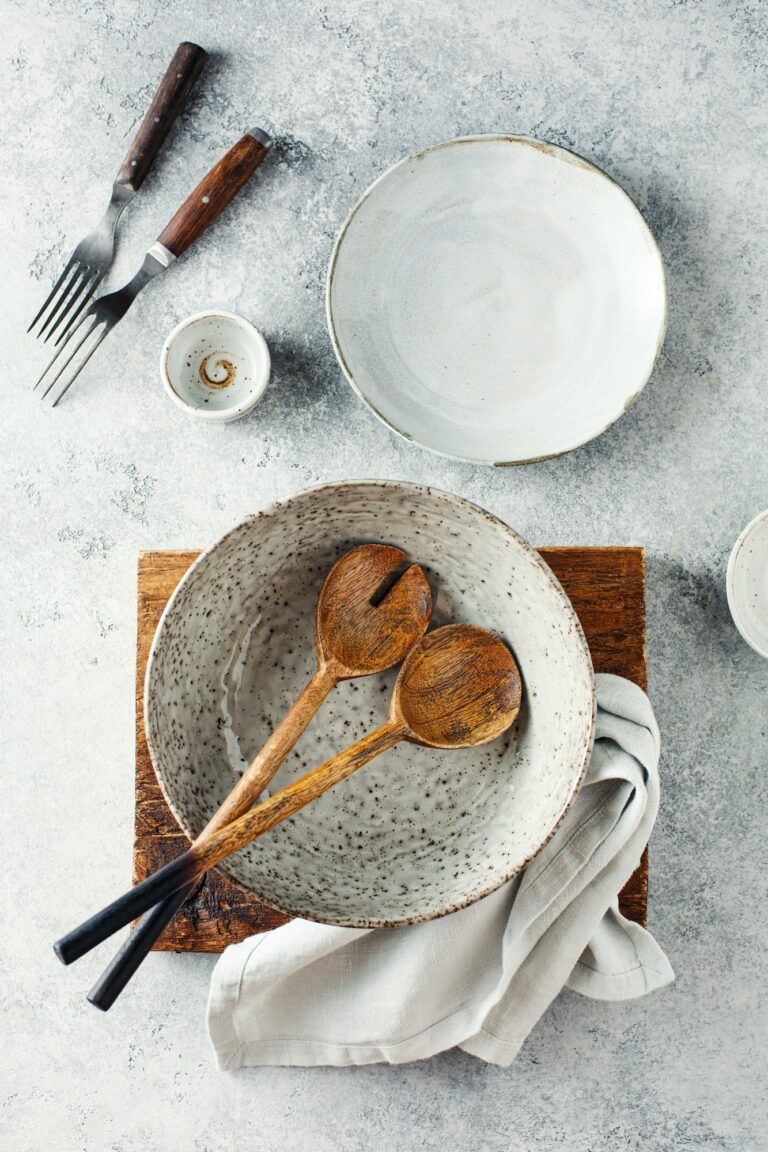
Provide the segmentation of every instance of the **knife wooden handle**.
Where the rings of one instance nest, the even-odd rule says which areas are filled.
[[[178,47],[158,87],[151,104],[122,163],[116,178],[116,183],[131,191],[137,191],[145,178],[170,128],[184,106],[191,90],[208,57],[207,51],[193,43],[183,42]]]
[[[158,237],[158,241],[176,257],[180,256],[207,228],[219,215],[246,183],[267,154],[272,144],[270,137],[260,129],[254,129],[241,138],[211,170],[179,209]]]

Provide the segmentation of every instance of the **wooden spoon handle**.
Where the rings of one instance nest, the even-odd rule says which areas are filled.
[[[273,777],[336,683],[336,678],[324,665],[314,674],[233,789],[196,840],[195,845],[203,844],[210,835],[249,810],[252,805]],[[195,886],[190,884],[173,893],[155,907],[133,931],[89,993],[87,998],[90,1003],[104,1011],[108,1010],[137,970],[152,947]]]
[[[190,871],[189,879],[193,879],[294,814],[402,739],[407,730],[402,723],[391,720],[294,782],[223,828],[207,837],[204,843],[194,845],[186,854]]]
[[[178,258],[207,228],[220,214],[246,183],[267,154],[272,144],[270,137],[260,129],[256,128],[242,137],[210,171],[182,205],[157,238],[158,242]]]
[[[183,42],[178,47],[156,91],[151,104],[141,123],[118,172],[115,182],[130,191],[137,191],[145,178],[169,130],[184,106],[191,90],[208,57],[207,52],[195,43]]]
[[[246,771],[194,842],[196,846],[202,845],[215,833],[249,810],[263,790],[272,779],[307,727],[336,683],[335,677],[324,666],[314,674],[255,757]]]
[[[195,845],[86,921],[54,945],[57,955],[66,965],[81,956],[161,900],[192,882],[203,872],[290,816],[403,738],[408,732],[403,723],[390,720],[382,726],[206,839],[205,844]]]

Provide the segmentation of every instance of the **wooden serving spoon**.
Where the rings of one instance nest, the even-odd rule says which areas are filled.
[[[399,547],[372,543],[352,549],[334,564],[323,583],[316,607],[315,628],[317,670],[216,813],[194,843],[199,847],[214,833],[248,811],[284,761],[333,687],[341,681],[383,671],[399,663],[425,631],[431,614],[431,595],[424,571],[415,563],[398,576],[406,555]],[[88,995],[89,1001],[104,1011],[110,1007],[193,888],[189,886],[167,898],[134,930]],[[54,947],[65,964],[86,952],[67,936]]]
[[[386,750],[403,740],[429,747],[447,749],[482,745],[501,735],[515,720],[521,704],[521,681],[516,662],[506,645],[489,630],[459,623],[435,630],[414,646],[398,674],[386,723],[331,759],[189,849],[76,929],[72,935],[85,942],[87,949],[211,867],[289,817]]]

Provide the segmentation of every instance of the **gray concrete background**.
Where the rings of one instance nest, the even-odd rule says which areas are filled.
[[[414,1150],[759,1150],[766,1147],[765,854],[768,666],[741,641],[728,617],[724,584],[729,549],[742,526],[768,503],[765,287],[768,278],[765,90],[768,8],[757,0],[495,2],[282,3],[2,0],[2,285],[2,697],[2,1147],[10,1152],[168,1152]],[[538,544],[642,544],[647,550],[651,690],[664,737],[662,810],[652,844],[650,923],[678,972],[676,985],[647,1000],[616,1007],[562,994],[505,1072],[456,1052],[413,1066],[338,1070],[270,1069],[228,1076],[213,1071],[203,1020],[211,958],[155,954],[111,1014],[103,1018],[82,1001],[110,948],[63,971],[49,949],[52,939],[125,886],[131,870],[135,560],[139,548],[204,546],[259,505],[314,482],[364,476],[402,478],[447,488],[484,504]],[[395,438],[355,399],[336,366],[324,324],[323,281],[333,237],[352,201],[388,164],[429,143],[476,131],[517,131],[568,145],[606,169],[634,197],[659,239],[669,276],[671,324],[659,369],[634,409],[599,440],[565,458],[511,471],[485,470],[437,459]],[[123,151],[178,40],[195,39],[215,54],[189,109],[125,220],[113,283],[132,267],[190,187],[245,128],[262,123],[279,138],[276,155],[218,226],[140,301],[60,409],[45,412],[26,390],[46,356],[23,332],[69,249],[97,218]],[[229,427],[200,427],[170,405],[157,383],[157,358],[164,335],[185,313],[215,304],[239,310],[262,328],[274,353],[274,380],[253,417]]]

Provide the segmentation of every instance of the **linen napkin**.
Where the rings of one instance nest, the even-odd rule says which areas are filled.
[[[635,869],[651,832],[659,804],[659,732],[649,700],[641,689],[620,677],[597,675],[598,709],[595,746],[585,781],[555,835],[519,876],[476,904],[438,920],[394,929],[358,930],[298,921],[227,948],[214,970],[208,1006],[208,1027],[218,1066],[222,1071],[257,1065],[354,1065],[378,1062],[398,1063],[427,1058],[454,1045],[497,1065],[508,1066],[547,1007],[565,985],[596,1000],[627,1000],[662,987],[675,978],[668,960],[651,935],[619,913],[617,894]]]

